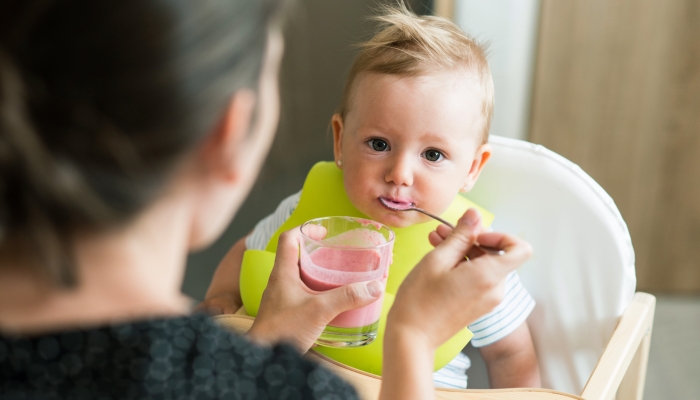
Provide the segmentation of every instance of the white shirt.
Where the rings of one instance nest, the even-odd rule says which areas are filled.
[[[504,299],[494,310],[478,319],[468,327],[474,335],[471,342],[474,347],[483,347],[494,343],[510,334],[526,320],[535,305],[535,301],[522,284],[516,271],[513,271],[507,276]],[[253,231],[246,239],[246,248],[264,250],[273,235],[291,215],[297,206],[301,196],[301,191],[283,200],[274,213],[258,222]],[[471,363],[468,357],[461,352],[447,365],[433,374],[434,383],[436,387],[456,388],[467,388],[467,377],[466,372]]]

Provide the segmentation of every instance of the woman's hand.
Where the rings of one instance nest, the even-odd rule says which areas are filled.
[[[291,343],[302,352],[306,352],[320,335],[327,324],[341,312],[364,306],[376,301],[383,291],[383,283],[376,281],[356,283],[323,292],[317,292],[310,289],[301,280],[299,270],[299,249],[301,232],[298,227],[283,233],[280,237],[274,266],[255,321],[248,334],[251,339],[261,344],[271,344],[281,342]]]
[[[398,290],[393,306],[389,313],[384,342],[384,356],[382,398],[427,399],[434,397],[431,375],[435,349],[459,331],[498,305],[503,297],[506,276],[531,256],[531,246],[521,239],[501,233],[481,233],[481,218],[477,211],[470,208],[459,221],[454,230],[442,226],[428,238],[435,247],[407,276]],[[498,256],[484,254],[472,247],[477,239],[480,244],[504,250],[506,254]],[[414,382],[410,386],[404,382]]]
[[[455,229],[448,233],[443,227],[439,228],[436,234],[431,234],[430,241],[437,247],[424,257],[406,278],[399,289],[394,304],[388,317],[393,326],[421,334],[432,347],[436,348],[463,328],[490,311],[499,304],[503,296],[506,276],[530,257],[532,249],[527,242],[512,236],[496,232],[481,233],[481,218],[476,210],[470,208],[459,221]],[[480,244],[504,250],[506,254],[498,256],[480,253],[472,247],[477,239]],[[465,255],[470,255],[470,260],[465,259]],[[441,234],[449,233],[444,239]]]

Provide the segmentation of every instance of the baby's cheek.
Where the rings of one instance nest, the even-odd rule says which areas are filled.
[[[368,189],[363,184],[362,180],[357,180],[350,176],[344,179],[344,183],[345,189],[349,199],[354,206],[363,213],[367,214],[367,207],[371,196]]]
[[[431,197],[433,209],[439,215],[443,214],[447,210],[454,200],[458,193],[459,192],[445,191],[436,191],[434,196]]]

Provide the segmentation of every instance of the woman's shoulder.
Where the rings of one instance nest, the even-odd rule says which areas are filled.
[[[0,335],[0,398],[29,398],[49,395],[59,398],[74,397],[82,392],[107,395],[116,398],[164,397],[169,398],[226,398],[236,394],[245,398],[320,398],[334,393],[341,398],[357,398],[354,390],[330,372],[303,358],[289,346],[262,348],[254,345],[243,337],[230,333],[202,314],[190,317],[159,319],[62,332],[32,337]]]

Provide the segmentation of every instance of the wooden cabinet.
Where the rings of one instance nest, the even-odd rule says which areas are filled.
[[[542,144],[578,164],[604,187],[614,199],[630,229],[637,257],[638,286],[640,290],[659,292],[700,292],[700,3],[696,0],[543,0],[542,4],[530,125],[530,141]]]

